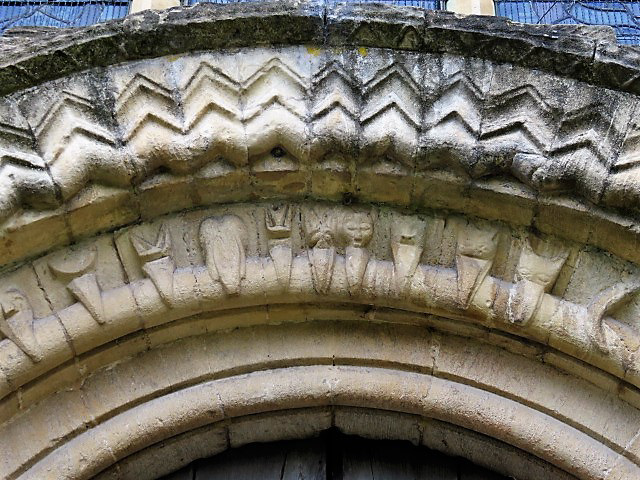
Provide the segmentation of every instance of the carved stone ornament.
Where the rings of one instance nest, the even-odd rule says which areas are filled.
[[[313,282],[315,288],[318,293],[327,293],[329,289],[333,273],[336,252],[335,245],[336,227],[335,222],[335,218],[323,214],[311,208],[306,214],[305,219],[305,227],[308,245],[311,247],[308,254],[311,267]]]
[[[636,282],[629,283],[619,283],[605,290],[595,297],[588,305],[587,310],[589,317],[590,330],[589,333],[594,344],[597,348],[606,353],[610,353],[610,348],[606,339],[605,333],[607,316],[618,308],[627,303],[640,291],[640,283]],[[613,326],[614,332],[618,333],[623,349],[629,349],[633,354],[638,348],[638,335],[636,331],[630,334],[629,329],[613,320],[610,327]],[[617,328],[614,326],[618,324]]]
[[[544,293],[550,292],[568,256],[568,251],[560,245],[555,245],[550,242],[544,242],[536,237],[530,237],[524,245],[517,264],[514,285],[509,293],[508,307],[508,315],[511,322],[521,325],[526,323],[534,316],[542,301]]]
[[[19,289],[11,288],[4,292],[0,296],[0,331],[8,338],[12,341],[26,354],[35,362],[40,362],[43,358],[43,354],[36,338],[34,328],[34,315],[28,299]]]
[[[243,221],[235,215],[226,215],[221,217],[209,218],[202,222],[199,233],[201,245],[204,251],[207,268],[212,279],[220,281],[228,295],[239,294],[240,284],[246,274],[245,252],[248,233]]]
[[[424,234],[425,224],[418,219],[409,217],[400,219],[392,226],[391,237],[391,246],[394,264],[394,289],[396,294],[403,297],[407,294],[406,290],[410,287],[413,276],[420,261],[423,250]]]
[[[467,308],[470,302],[492,267],[497,247],[497,234],[496,230],[479,228],[471,223],[468,223],[459,230],[456,254],[457,282],[457,289],[458,301],[463,308]]]
[[[0,479],[156,480],[193,462],[245,444],[315,436],[328,429],[380,439],[402,439],[471,461],[518,480],[631,480],[640,478],[640,138],[640,55],[635,49],[617,45],[611,29],[573,25],[520,25],[501,19],[433,12],[387,4],[298,1],[210,4],[141,13],[84,29],[15,31],[0,41]]]
[[[91,250],[52,262],[49,265],[54,275],[62,281],[67,282],[67,287],[72,294],[83,304],[99,324],[104,324],[106,320],[106,313],[104,307],[102,295],[102,291],[98,283],[96,275],[92,271],[95,267],[96,257],[97,253],[95,249]]]
[[[284,289],[289,288],[293,256],[291,238],[291,218],[293,214],[292,207],[288,204],[283,205],[271,206],[266,210],[265,217],[265,223],[268,237],[269,249],[269,253],[274,263],[278,280]]]
[[[170,255],[171,247],[171,238],[168,230],[164,224],[160,228],[155,242],[150,242],[139,236],[135,235],[131,235],[131,241],[141,261],[147,263]]]
[[[349,209],[339,218],[339,234],[340,240],[345,249],[345,259],[346,277],[350,295],[356,295],[361,292],[363,279],[370,259],[370,254],[367,248],[372,238],[374,231],[374,224],[371,212],[359,210]]]

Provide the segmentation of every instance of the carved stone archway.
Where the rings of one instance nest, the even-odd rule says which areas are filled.
[[[636,106],[639,87],[635,51],[616,47],[610,31],[580,27],[526,27],[498,20],[392,8],[279,3],[259,6],[200,7],[137,15],[90,29],[32,35],[25,46],[5,38],[0,132],[2,237],[0,291],[0,452],[0,477],[10,479],[156,478],[200,458],[246,443],[308,437],[334,426],[348,434],[413,441],[520,479],[628,479],[640,477],[639,253]]]

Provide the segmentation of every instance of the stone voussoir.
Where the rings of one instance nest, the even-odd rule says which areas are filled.
[[[628,480],[640,477],[640,307],[640,194],[639,49],[616,46],[612,29],[578,26],[526,26],[500,19],[373,4],[295,1],[198,6],[145,12],[83,29],[19,29],[0,38],[0,363],[0,477],[8,479],[158,478],[198,458],[251,442],[308,437],[330,427],[365,436],[403,439],[455,454],[524,480]],[[159,468],[144,468],[164,455],[172,455]]]
[[[382,15],[375,9],[336,7],[337,20],[328,19],[328,27],[344,37],[362,50],[324,48],[320,38],[291,39],[291,43],[310,42],[307,46],[279,47],[271,53],[258,41],[234,53],[211,50],[130,62],[73,74],[6,97],[0,104],[0,153],[4,175],[0,183],[1,263],[7,268],[33,256],[100,232],[171,212],[214,204],[262,198],[316,198],[336,201],[346,196],[365,202],[381,202],[419,209],[444,207],[477,216],[528,225],[572,240],[587,241],[637,263],[637,230],[632,226],[640,200],[637,182],[636,144],[640,129],[633,121],[637,106],[637,96],[551,73],[469,55],[459,49],[390,50],[388,45],[370,36],[372,21],[395,27],[384,15],[404,19],[385,38],[399,35],[413,45],[423,32],[424,11],[397,9]],[[186,11],[148,12],[125,20],[122,27],[149,19],[186,28],[208,22]],[[548,204],[539,195],[556,197],[561,202],[578,198],[568,213],[576,219],[562,228],[540,220]],[[438,26],[467,31],[482,21],[443,15]],[[249,13],[238,7],[228,10],[216,8],[213,23],[243,18]],[[625,241],[612,242],[590,231],[592,223],[604,224]],[[533,28],[532,36],[582,39],[576,34]],[[519,212],[505,211],[500,206],[512,196]],[[160,34],[162,28],[140,28],[139,36]],[[92,37],[89,29],[63,35]],[[510,31],[505,21],[498,21],[497,32]],[[34,234],[44,228],[50,233],[45,237]]]

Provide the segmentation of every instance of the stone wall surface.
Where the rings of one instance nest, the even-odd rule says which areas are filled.
[[[259,5],[202,6],[141,14],[83,30],[18,30],[0,39],[4,54],[0,70],[0,352],[0,479],[156,478],[196,459],[244,443],[314,435],[330,426],[376,438],[401,438],[464,457],[518,479],[640,479],[640,281],[637,212],[640,205],[637,49],[616,47],[612,31],[602,28],[523,26],[501,20],[378,6],[272,2]]]

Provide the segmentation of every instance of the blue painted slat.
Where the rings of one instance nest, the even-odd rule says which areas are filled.
[[[444,0],[325,0],[325,3],[329,4],[342,3],[383,3],[406,6],[413,6],[433,10],[443,9]],[[240,3],[250,3],[263,1],[265,0],[186,0],[185,4],[190,5],[194,5],[198,3],[213,3],[217,4]]]
[[[579,0],[495,0],[496,14],[524,23],[609,25],[614,27],[621,43],[640,44],[640,0],[609,1]],[[4,30],[17,26],[52,26],[61,27],[84,26],[124,16],[128,13],[130,1],[126,0],[0,0],[0,35]],[[445,0],[369,0],[379,3],[414,6],[433,10],[444,9]],[[185,4],[191,5],[202,2],[219,4],[245,2],[259,2],[263,0],[184,0]],[[324,0],[328,4],[336,3],[341,0]],[[349,3],[362,0],[345,0]]]
[[[640,1],[636,0],[612,1],[574,0],[541,1],[537,0],[494,0],[496,14],[523,23],[546,24],[572,24],[605,25],[612,26],[616,32],[620,43],[629,44],[640,44]]]
[[[0,0],[0,34],[6,29],[18,26],[42,26],[69,27],[84,26],[124,16],[129,12],[129,0]]]

